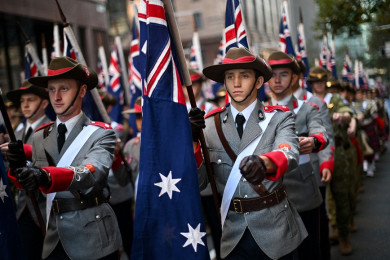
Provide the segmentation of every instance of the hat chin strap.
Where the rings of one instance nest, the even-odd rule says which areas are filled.
[[[236,101],[232,96],[228,90],[226,87],[226,90],[233,101],[234,101],[239,104],[242,103],[248,99],[251,95],[256,86],[256,84],[257,80],[256,79],[255,83],[254,83],[252,88],[249,94],[241,101]]]
[[[71,104],[66,108],[64,112],[58,114],[56,114],[61,116],[64,115],[67,111],[68,113],[68,111],[74,104],[74,103],[76,100],[80,92],[81,87],[79,87],[75,96]]]
[[[28,117],[26,117],[27,120],[33,117],[34,115],[35,117],[35,115],[38,111],[39,110],[42,103],[44,99],[41,99],[40,103],[39,104],[32,114],[33,115],[31,115]]]

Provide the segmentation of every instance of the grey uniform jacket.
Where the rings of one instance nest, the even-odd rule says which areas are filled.
[[[25,209],[28,209],[36,225],[39,226],[39,223],[31,201],[28,197],[25,190],[18,190],[18,199],[16,207],[16,214],[18,219],[20,218]],[[33,192],[36,198],[44,221],[46,221],[46,214],[45,210],[46,206],[46,197],[38,190],[36,190]],[[15,133],[16,140],[23,140],[25,132],[25,127]],[[40,125],[46,124],[52,121],[49,118],[45,116],[40,123]],[[24,143],[32,145],[33,140],[33,132]],[[35,129],[32,130],[35,131]]]
[[[296,248],[307,235],[306,230],[296,210],[285,197],[279,204],[258,211],[241,214],[232,211],[228,212],[223,229],[221,241],[221,258],[226,257],[234,248],[240,240],[244,232],[248,228],[258,245],[269,257],[276,259],[287,254]],[[274,115],[255,150],[255,155],[271,154],[280,156],[279,161],[283,163],[288,172],[297,167],[298,153],[298,140],[295,134],[293,118],[291,112],[278,111]],[[237,154],[241,151],[263,131],[259,125],[261,115],[266,117],[271,115],[264,112],[263,105],[258,101],[248,120],[243,133],[242,139],[240,140],[231,111],[230,106],[219,114],[223,132],[233,151]],[[217,134],[213,117],[208,117],[206,121],[206,127],[204,132],[212,166],[214,171],[218,192],[223,194],[226,183],[233,165],[232,161],[224,149]],[[245,179],[241,178],[233,196],[239,198],[251,198],[259,196]],[[282,184],[282,177],[275,181],[264,179],[263,184],[270,193]],[[201,165],[199,169],[199,181],[201,189],[207,186],[208,181],[205,166]],[[281,149],[280,147],[291,147]]]
[[[306,100],[314,103],[318,106],[321,117],[322,122],[324,127],[325,127],[328,138],[328,146],[327,146],[319,152],[310,154],[310,158],[313,166],[314,174],[316,178],[317,183],[319,187],[324,187],[327,185],[321,181],[321,171],[325,168],[329,168],[333,173],[334,161],[334,146],[335,148],[334,140],[334,136],[332,123],[329,114],[329,110],[326,103],[320,98],[315,96],[303,89],[302,93],[298,99],[302,100]]]
[[[287,194],[289,199],[300,213],[319,207],[323,201],[313,172],[313,168],[310,161],[310,155],[306,155],[301,155],[301,159],[298,168],[286,173],[283,181],[286,186]],[[296,133],[298,137],[317,135],[322,135],[325,144],[327,140],[325,127],[323,127],[319,112],[316,107],[304,101],[299,108],[298,103],[296,98],[293,95],[287,105],[291,111],[296,112],[295,119],[295,123]],[[303,157],[307,157],[309,158],[307,161],[303,161]]]
[[[44,242],[42,257],[45,258],[52,252],[60,239],[65,251],[71,259],[97,259],[107,255],[119,249],[121,242],[121,238],[116,218],[112,209],[107,202],[95,207],[58,214],[51,213],[47,231]],[[93,194],[105,188],[107,184],[107,175],[112,163],[115,144],[115,136],[114,131],[109,129],[98,128],[85,143],[73,161],[71,166],[75,167],[81,171],[74,174],[70,186],[64,191],[60,191],[56,193],[56,198],[75,198],[71,191],[77,191],[84,195]],[[57,144],[57,133],[56,124],[50,125],[48,137],[44,138],[44,130],[38,131],[34,134],[33,143],[33,165],[39,167],[50,166],[46,154],[50,156],[55,165],[58,163],[61,157],[84,127],[90,123],[90,120],[83,114],[69,134],[59,155]],[[95,169],[92,174],[84,165],[93,165]]]

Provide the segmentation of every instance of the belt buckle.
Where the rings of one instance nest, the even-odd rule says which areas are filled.
[[[234,200],[233,198],[233,203],[234,211],[239,214],[245,213],[243,211],[243,210],[241,202],[241,200],[237,198],[235,198]],[[239,205],[239,208],[236,206]]]
[[[52,202],[52,210],[54,214],[58,214],[60,213],[59,206],[57,199],[54,199]]]

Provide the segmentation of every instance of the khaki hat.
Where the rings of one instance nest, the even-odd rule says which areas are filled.
[[[281,67],[285,68],[289,68],[294,72],[292,73],[299,74],[300,72],[300,68],[296,59],[292,56],[280,51],[278,51],[271,53],[271,54],[268,58],[268,62],[272,69],[277,68],[281,68]]]
[[[264,82],[267,82],[272,76],[272,70],[268,63],[265,60],[254,55],[247,49],[242,47],[240,48],[232,47],[226,54],[221,64],[212,65],[203,69],[203,74],[207,77],[215,81],[220,83],[224,83],[225,75],[225,71],[232,69],[252,69],[260,73],[260,76],[264,76]]]
[[[137,98],[134,104],[134,107],[131,109],[126,110],[122,111],[122,114],[137,114],[142,113],[142,96],[141,96]]]
[[[47,87],[49,80],[54,79],[70,79],[79,80],[86,84],[89,91],[97,86],[98,82],[97,74],[86,66],[81,64],[74,60],[68,57],[62,56],[64,57],[57,57],[52,60],[49,65],[48,72],[48,76],[41,76],[30,78],[29,81],[34,85],[41,87]]]
[[[6,94],[7,98],[11,101],[16,105],[19,105],[21,96],[25,94],[34,94],[38,96],[43,99],[49,99],[49,98],[47,90],[37,86],[33,85],[27,80],[25,80],[22,84],[22,85],[19,89],[10,91]]]
[[[328,79],[327,71],[322,67],[320,66],[315,66],[310,70],[309,75],[307,81],[311,82],[322,81],[327,81]]]
[[[190,77],[192,82],[203,81],[204,79],[203,74],[200,72],[192,68],[187,69],[189,70]]]

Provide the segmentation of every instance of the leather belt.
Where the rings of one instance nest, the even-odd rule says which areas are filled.
[[[60,214],[66,212],[86,209],[87,208],[94,207],[100,205],[100,204],[108,202],[107,198],[104,196],[103,191],[102,191],[97,194],[93,196],[83,197],[79,199],[75,198],[62,198],[54,199],[52,205],[52,212],[56,214]]]
[[[285,186],[281,185],[280,187],[276,189],[271,193],[267,195],[261,197],[253,198],[233,198],[230,204],[229,209],[230,210],[240,214],[248,212],[257,211],[261,210],[262,209],[267,208],[280,203],[286,196]]]

